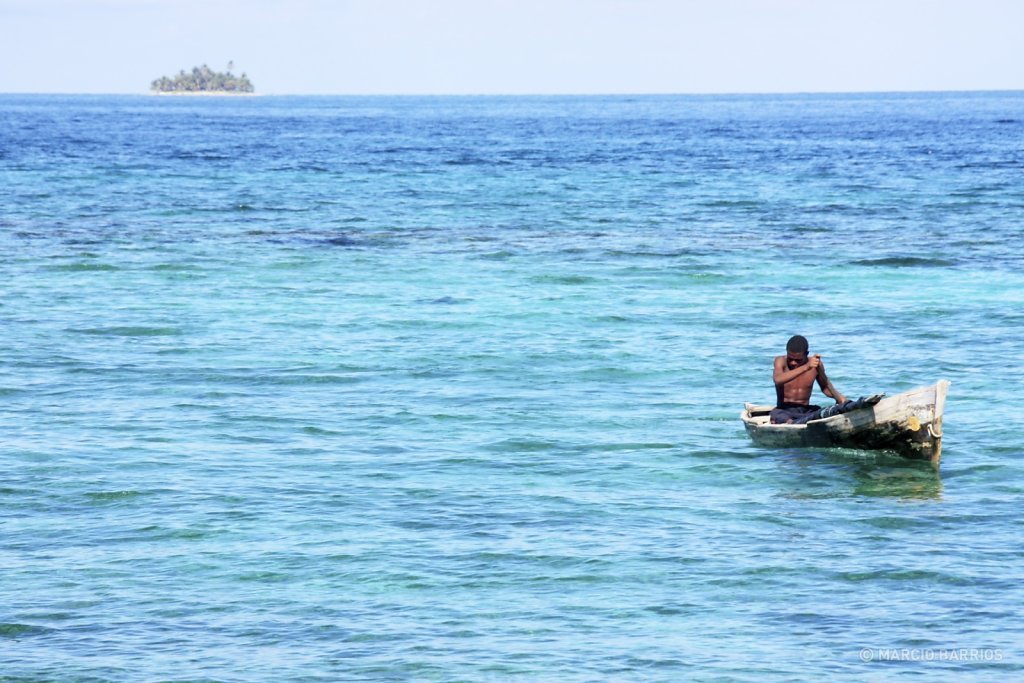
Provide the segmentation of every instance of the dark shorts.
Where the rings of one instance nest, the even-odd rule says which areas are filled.
[[[815,405],[789,404],[783,404],[782,406],[774,408],[770,414],[770,420],[772,424],[783,424],[787,423],[802,424],[814,419],[819,415],[822,407]]]
[[[804,424],[810,421],[830,417],[877,404],[884,395],[877,394],[870,397],[862,397],[854,401],[847,400],[842,403],[837,403],[824,409],[815,405],[806,405],[787,403],[772,410],[770,414],[770,421],[774,424]]]

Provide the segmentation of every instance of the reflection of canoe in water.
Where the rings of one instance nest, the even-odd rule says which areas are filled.
[[[894,451],[906,457],[929,460],[938,466],[941,453],[943,413],[949,382],[943,380],[932,386],[917,389],[883,399],[875,405],[804,424],[769,424],[769,413],[774,407],[746,404],[741,418],[749,435],[757,445],[773,447],[835,447]]]

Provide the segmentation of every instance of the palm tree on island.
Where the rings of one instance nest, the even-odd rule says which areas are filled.
[[[234,66],[233,61],[229,61],[226,72],[214,72],[205,63],[200,67],[194,67],[190,74],[182,70],[173,78],[162,76],[151,83],[151,91],[158,94],[178,94],[201,93],[226,94],[250,94],[254,92],[254,87],[244,72],[239,76],[234,76],[231,72]]]

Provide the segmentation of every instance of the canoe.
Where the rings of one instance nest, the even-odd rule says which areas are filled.
[[[804,424],[770,424],[769,415],[774,406],[746,404],[741,417],[747,432],[756,445],[772,447],[833,447],[892,451],[909,458],[929,460],[938,467],[941,455],[942,437],[942,421],[949,382],[942,379],[937,384],[884,398],[875,405]]]

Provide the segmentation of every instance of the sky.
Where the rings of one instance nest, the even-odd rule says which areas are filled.
[[[262,94],[603,94],[848,92],[1024,89],[1024,0],[0,0],[0,93],[145,93],[153,79],[202,64],[221,71],[233,60],[236,74],[245,72]]]

